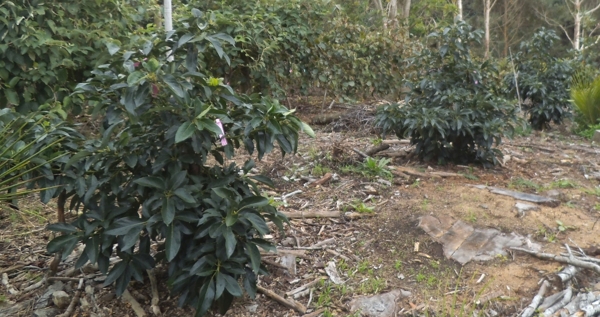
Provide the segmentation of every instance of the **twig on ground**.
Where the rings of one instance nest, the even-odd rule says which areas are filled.
[[[301,292],[312,287],[313,286],[317,284],[322,280],[327,279],[324,277],[318,277],[318,278],[308,283],[301,286],[286,293],[287,296],[292,296],[297,293]]]
[[[78,286],[74,296],[71,301],[65,312],[59,315],[56,316],[59,317],[69,317],[74,313],[75,309],[76,306],[79,301],[82,291],[84,283],[84,279],[80,277]]]
[[[544,281],[538,292],[534,297],[532,300],[531,304],[527,306],[521,315],[521,317],[529,317],[533,316],[534,313],[541,303],[547,290],[550,285],[550,283],[546,280],[544,280]]]
[[[567,287],[563,297],[557,302],[543,312],[542,316],[551,316],[570,302],[573,294],[570,281],[567,283]]]
[[[131,294],[126,288],[122,295],[121,300],[130,304],[132,309],[133,309],[137,317],[145,317],[146,315],[145,311],[144,310],[139,303]]]
[[[325,308],[322,308],[318,310],[309,314],[304,315],[303,317],[317,317],[323,313],[324,311],[325,313]]]
[[[363,152],[355,148],[352,148],[353,151],[361,156],[361,158],[365,159],[369,157],[370,157],[370,156]]]
[[[288,300],[284,298],[272,291],[267,289],[260,286],[257,286],[257,291],[272,299],[281,304],[289,308],[293,309],[302,314],[304,314],[305,313],[307,309],[302,304],[297,302],[293,300]]]
[[[569,264],[574,266],[583,268],[590,269],[600,274],[600,265],[599,265],[574,258],[570,259],[570,258],[558,255],[537,252],[529,250],[522,248],[515,247],[511,247],[512,250],[519,251],[529,254],[541,259],[556,261],[557,262]]]
[[[7,273],[3,273],[2,276],[2,283],[6,288],[8,292],[12,295],[16,295],[20,293],[20,292],[13,287],[10,283],[9,280],[8,275]]]

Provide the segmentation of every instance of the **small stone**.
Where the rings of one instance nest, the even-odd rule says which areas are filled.
[[[595,284],[594,287],[594,291],[600,291],[600,282],[599,282]]]
[[[52,293],[52,300],[55,306],[61,309],[67,308],[70,303],[71,299],[69,295],[64,291],[56,291]]]
[[[594,133],[592,140],[593,141],[596,143],[600,143],[600,130],[595,130]]]
[[[545,195],[556,200],[564,202],[568,201],[568,199],[566,195],[561,191],[556,189],[555,189],[545,192]]]
[[[50,303],[52,296],[52,294],[56,291],[60,291],[64,290],[65,286],[63,282],[58,281],[53,284],[49,286],[45,293],[35,302],[34,306],[34,310],[39,310],[48,306]]]
[[[246,306],[246,310],[247,309],[249,313],[253,313],[253,314],[257,312],[258,304],[256,304],[252,305]]]
[[[525,203],[521,202],[517,202],[515,205],[515,209],[517,210],[519,217],[524,217],[528,211],[535,211],[539,210],[539,207],[535,205]]]
[[[480,204],[479,207],[483,209],[488,210],[489,208],[489,206],[485,204]]]
[[[351,312],[361,311],[361,316],[374,317],[391,317],[396,316],[397,310],[397,303],[399,299],[411,296],[411,293],[407,291],[396,289],[398,290],[393,290],[387,293],[375,295],[370,297],[360,296],[352,300],[349,304]]]
[[[48,308],[38,309],[34,311],[33,312],[32,316],[35,317],[53,317],[57,316],[60,312],[60,310],[56,308],[52,307]]]
[[[406,278],[405,277],[403,274],[399,274],[398,277],[401,281],[402,280]]]

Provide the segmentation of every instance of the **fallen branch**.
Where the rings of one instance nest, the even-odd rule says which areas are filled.
[[[383,144],[382,142],[382,144],[369,148],[363,153],[369,156],[372,156],[377,153],[388,149],[391,146],[388,144]]]
[[[131,294],[126,288],[122,295],[121,299],[122,301],[130,304],[132,309],[133,309],[137,317],[145,317],[146,315],[145,311],[144,310],[139,303]]]
[[[363,152],[355,148],[352,148],[352,150],[364,159],[369,158],[367,157],[371,157],[370,156]]]
[[[576,258],[570,258],[558,255],[537,252],[522,248],[516,247],[511,247],[510,249],[523,252],[534,256],[541,259],[550,260],[561,263],[569,264],[574,266],[592,270],[600,274],[600,266],[596,264],[589,262],[583,261]]]
[[[565,306],[571,301],[572,295],[573,293],[569,283],[562,298],[560,300],[544,311],[542,316],[547,317],[551,316],[556,312]]]
[[[257,285],[257,291],[272,299],[281,304],[289,308],[293,309],[301,314],[305,314],[307,309],[302,304],[290,299],[291,300],[288,300],[284,298],[272,291]]]
[[[398,140],[384,140],[380,143],[388,145],[399,144],[410,144],[410,140],[405,139],[402,139]]]
[[[265,263],[282,269],[287,270],[288,270],[288,267],[279,263],[278,263],[274,261],[268,260],[263,258],[263,259],[260,260]]]
[[[70,317],[73,313],[75,310],[75,308],[79,301],[82,291],[84,283],[84,279],[80,277],[78,286],[74,296],[71,301],[65,312],[61,314],[56,316],[57,317]]]
[[[521,315],[521,317],[529,317],[533,316],[534,313],[541,303],[547,290],[550,285],[550,283],[546,280],[544,280],[544,281],[538,292],[534,297],[530,305],[528,305]]]

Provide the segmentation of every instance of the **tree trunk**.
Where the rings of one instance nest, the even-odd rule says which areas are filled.
[[[490,1],[492,0],[484,0],[484,22],[485,28],[484,49],[484,58],[488,58],[489,57],[490,35],[490,16],[491,6]]]
[[[383,21],[383,29],[386,30],[387,30],[387,17],[384,10],[383,5],[381,0],[373,0],[374,3],[382,17]]]
[[[408,19],[410,15],[411,1],[412,0],[405,0],[404,5],[403,13],[403,17],[404,19]]]
[[[509,42],[508,31],[509,17],[508,19],[509,5],[510,0],[504,0],[504,6],[503,25],[502,30],[504,43],[503,52],[503,57],[507,58],[508,54]]]
[[[457,4],[459,20],[463,20],[463,9],[462,0],[457,0],[456,2]]]
[[[584,0],[578,0],[574,2],[573,2],[575,7],[574,14],[574,26],[573,45],[574,49],[578,51],[580,50],[581,26],[582,15],[581,14],[581,5],[583,1]]]
[[[388,18],[390,22],[393,26],[395,28],[397,28],[398,24],[397,16],[398,10],[397,0],[390,0],[389,5]]]

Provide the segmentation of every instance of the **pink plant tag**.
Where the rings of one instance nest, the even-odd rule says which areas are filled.
[[[221,119],[216,119],[215,122],[222,132],[223,133],[219,135],[219,137],[221,141],[222,146],[226,146],[228,143],[226,139],[224,134],[225,132],[222,124],[220,120]]]

